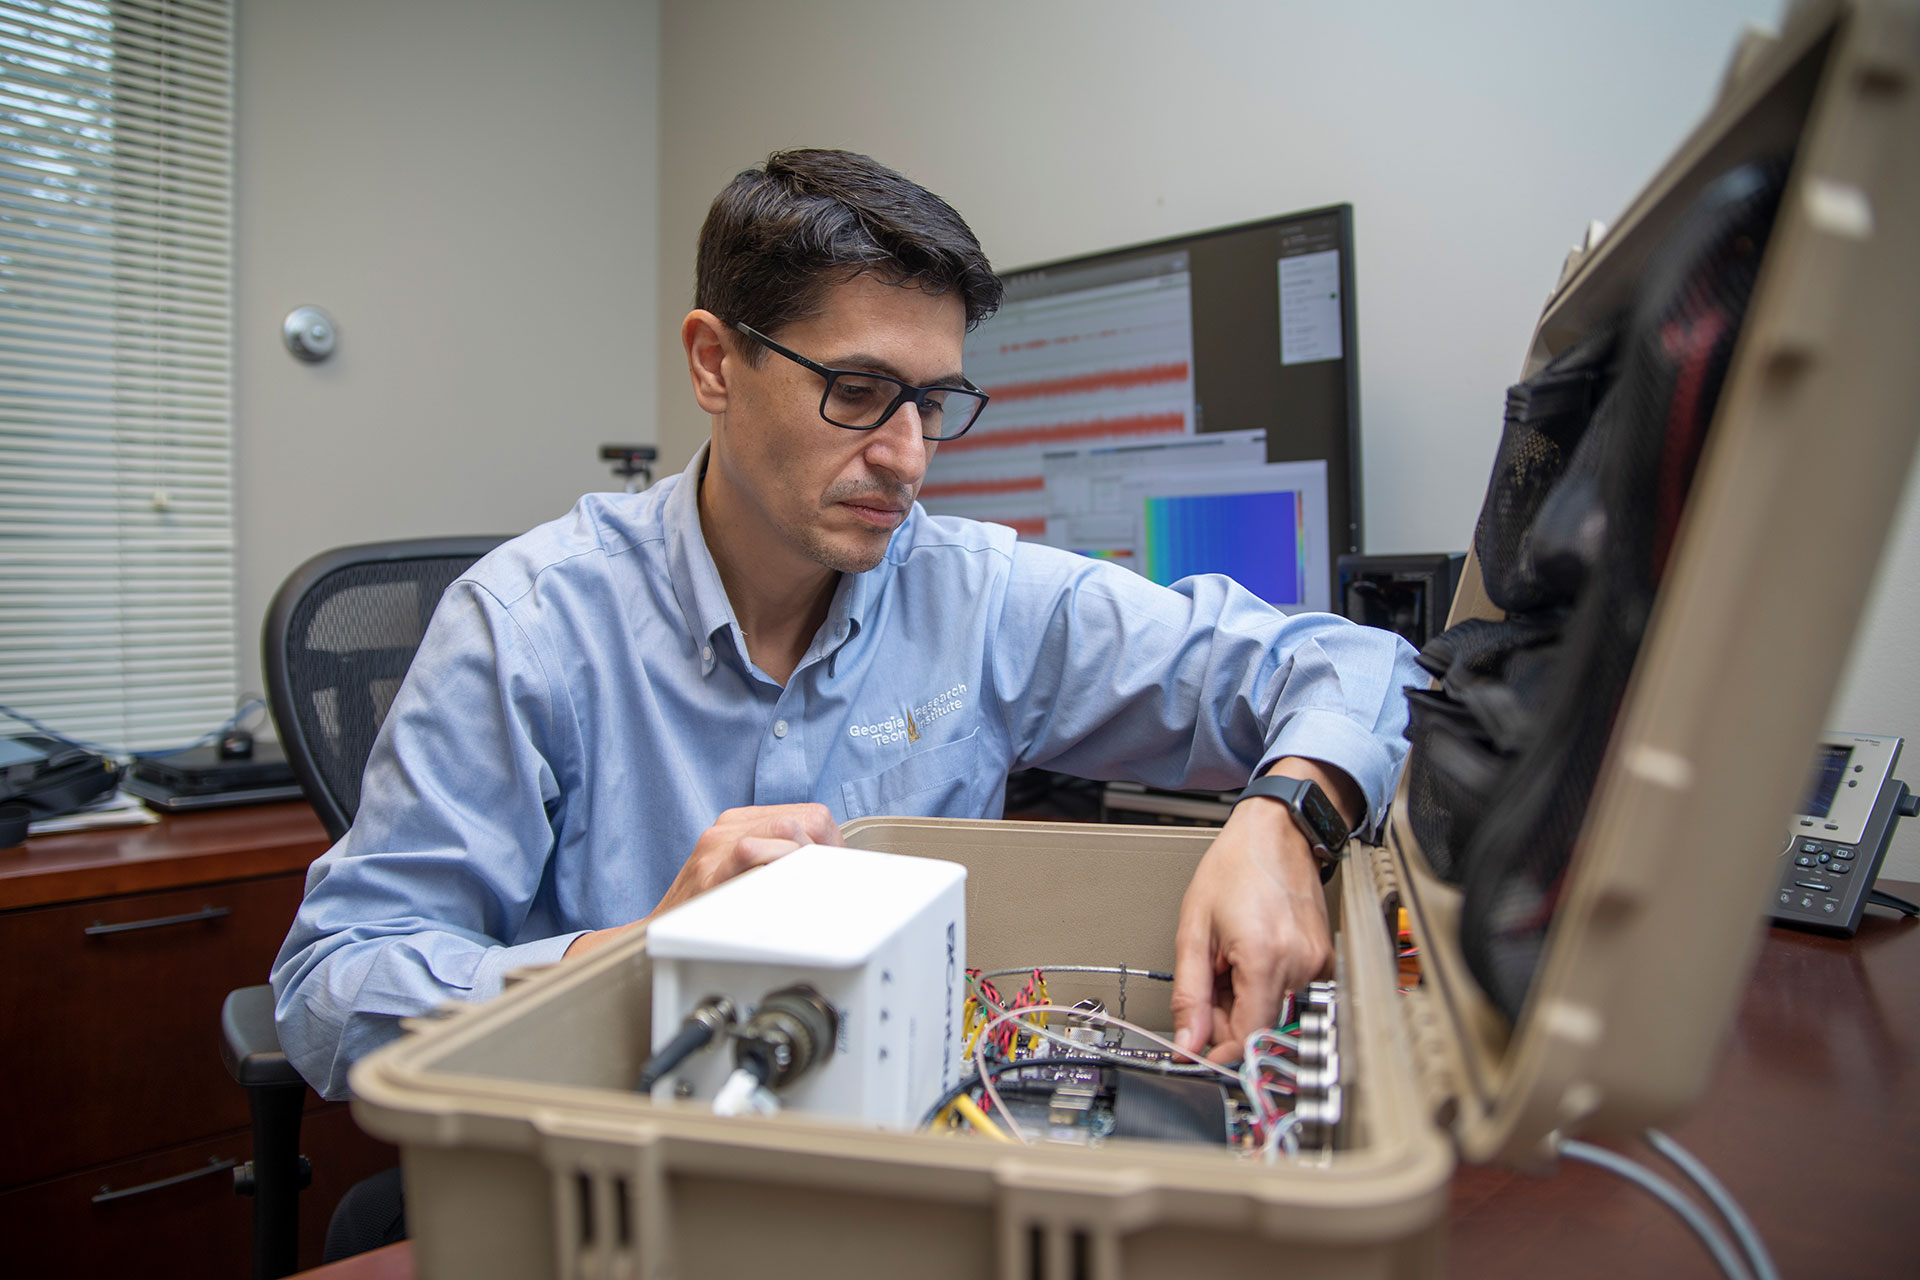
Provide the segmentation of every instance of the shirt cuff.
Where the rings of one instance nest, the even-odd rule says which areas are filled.
[[[1293,756],[1314,760],[1339,769],[1348,774],[1360,788],[1368,810],[1356,833],[1369,841],[1375,840],[1405,754],[1404,738],[1397,750],[1341,713],[1308,708],[1289,717],[1270,744],[1254,776],[1261,776],[1281,758]]]
[[[503,992],[506,974],[519,968],[556,963],[563,957],[572,942],[588,931],[582,930],[521,944],[487,949],[475,970],[472,985],[467,998],[475,1002],[490,1000]]]

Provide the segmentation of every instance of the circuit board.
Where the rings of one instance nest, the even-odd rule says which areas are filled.
[[[1203,1063],[1175,1050],[1170,1040],[1109,1010],[1104,999],[1085,998],[1070,1006],[1053,1004],[1048,995],[1049,976],[1114,974],[1123,1005],[1127,981],[1169,982],[1171,974],[1093,966],[1062,966],[1051,970],[969,971],[965,1019],[965,1082],[937,1104],[927,1121],[936,1132],[970,1131],[1001,1140],[1091,1146],[1118,1139],[1213,1145],[1269,1160],[1330,1148],[1340,1112],[1333,984],[1315,984],[1297,1013],[1289,996],[1277,1025],[1247,1038],[1245,1060],[1236,1068]],[[1026,979],[1011,997],[1003,997],[992,980],[1014,976]]]

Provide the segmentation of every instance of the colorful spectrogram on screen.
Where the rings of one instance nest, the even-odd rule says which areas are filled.
[[[1139,568],[1152,581],[1165,585],[1196,573],[1226,573],[1264,600],[1285,606],[1306,601],[1306,581],[1304,508],[1298,492],[1281,491],[1183,496],[1150,496],[1145,498]]]

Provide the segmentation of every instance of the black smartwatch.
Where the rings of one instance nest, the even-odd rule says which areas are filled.
[[[1341,859],[1350,833],[1342,816],[1321,788],[1310,780],[1274,775],[1264,775],[1253,780],[1235,801],[1235,806],[1248,799],[1258,797],[1274,799],[1286,805],[1308,842],[1320,865],[1322,884],[1327,882]]]

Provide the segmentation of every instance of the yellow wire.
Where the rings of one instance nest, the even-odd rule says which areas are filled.
[[[999,1142],[1012,1143],[1013,1139],[1006,1134],[966,1095],[963,1094],[956,1098],[952,1105],[969,1123],[975,1130]]]

